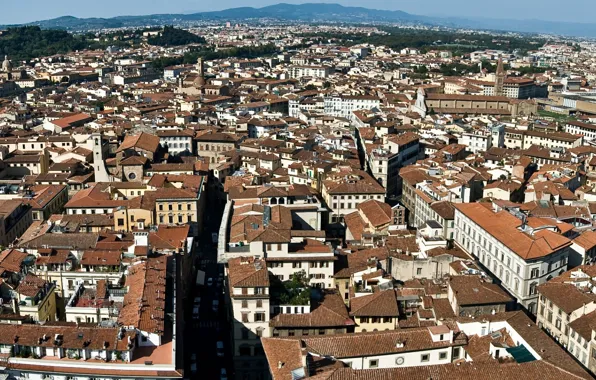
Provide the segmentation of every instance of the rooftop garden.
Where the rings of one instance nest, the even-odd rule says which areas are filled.
[[[282,282],[276,277],[272,275],[271,284],[271,291],[274,302],[280,305],[310,305],[311,291],[309,285],[308,286],[309,281],[304,270],[291,274],[290,280]]]

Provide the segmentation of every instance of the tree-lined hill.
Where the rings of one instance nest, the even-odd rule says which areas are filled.
[[[88,42],[84,36],[76,36],[64,30],[48,29],[42,29],[37,26],[26,26],[28,27],[10,28],[3,33],[0,37],[0,56],[8,55],[12,60],[25,60],[42,56],[50,56],[56,54],[64,54],[69,52],[83,49],[88,46]]]

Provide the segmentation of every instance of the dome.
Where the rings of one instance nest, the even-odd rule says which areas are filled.
[[[5,58],[2,64],[2,71],[7,72],[11,71],[12,69],[12,65],[9,59],[8,60],[8,56],[5,56]]]
[[[199,75],[193,82],[194,86],[197,87],[201,87],[205,85],[206,83],[205,79],[203,75]]]

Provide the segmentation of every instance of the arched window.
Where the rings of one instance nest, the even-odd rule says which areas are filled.
[[[277,198],[271,198],[270,200],[270,204],[275,205],[279,204],[278,203],[278,202]]]
[[[283,198],[279,198],[279,202],[277,203],[281,204],[285,204],[285,198],[281,197]]]

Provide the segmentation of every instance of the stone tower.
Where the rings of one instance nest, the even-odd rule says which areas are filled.
[[[203,58],[199,57],[197,61],[196,68],[196,70],[198,75],[194,82],[195,87],[201,87],[205,85],[204,69],[204,65]]]
[[[110,176],[108,173],[105,165],[103,148],[102,137],[101,133],[94,133],[91,135],[93,146],[93,165],[95,180],[97,182],[110,182]]]
[[[496,74],[495,73],[495,78],[494,95],[497,96],[503,96],[504,94],[504,89],[505,71],[504,71],[502,58],[503,57],[499,56]]]
[[[2,71],[5,72],[11,72],[12,68],[12,64],[8,57],[9,56],[5,56],[4,60],[2,64]]]

